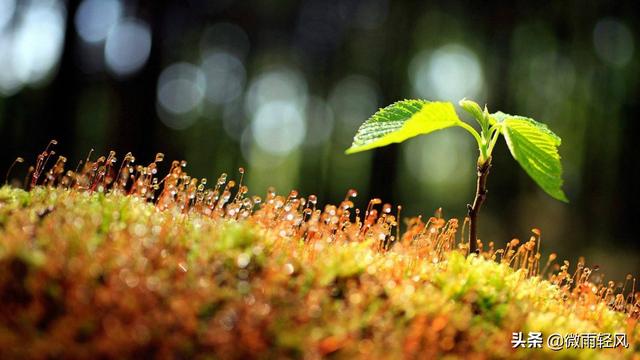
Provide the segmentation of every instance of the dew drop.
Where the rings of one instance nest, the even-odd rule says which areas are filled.
[[[285,273],[289,275],[291,275],[293,274],[295,270],[294,266],[290,263],[286,263],[284,267],[285,269]]]
[[[227,177],[227,174],[226,173],[222,173],[219,178],[218,177],[217,183],[219,186],[223,185],[226,181]]]
[[[238,267],[242,268],[246,268],[249,264],[251,259],[250,255],[245,253],[240,253],[242,254],[238,255],[236,263],[237,263]]]

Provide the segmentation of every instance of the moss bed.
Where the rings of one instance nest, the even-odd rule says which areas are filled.
[[[570,287],[564,277],[577,276],[563,267],[542,278],[534,240],[499,252],[485,249],[480,255],[467,257],[457,237],[457,221],[411,219],[403,236],[393,235],[394,218],[387,209],[366,212],[362,223],[351,214],[341,214],[344,207],[327,206],[321,211],[295,202],[297,196],[281,197],[271,193],[262,202],[255,198],[248,213],[229,204],[245,201],[237,196],[218,211],[194,211],[195,207],[160,206],[144,198],[115,191],[84,191],[38,186],[29,192],[5,186],[0,191],[0,358],[202,358],[225,359],[262,358],[556,358],[639,358],[637,318],[615,307],[615,295],[609,302],[600,295],[604,286],[576,280]],[[565,350],[511,348],[512,331],[552,333],[627,332],[630,348]],[[524,251],[537,262],[525,261]]]

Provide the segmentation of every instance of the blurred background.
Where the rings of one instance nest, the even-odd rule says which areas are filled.
[[[573,263],[581,254],[608,276],[621,280],[628,272],[640,274],[638,231],[640,162],[637,145],[640,128],[638,10],[632,1],[574,1],[524,2],[506,8],[497,1],[479,3],[371,0],[302,0],[260,1],[0,0],[0,169],[7,169],[17,155],[31,163],[52,137],[59,141],[56,152],[67,155],[71,168],[93,148],[100,154],[114,149],[121,156],[131,150],[140,164],[152,161],[156,152],[164,152],[168,160],[186,159],[192,176],[214,178],[224,171],[237,177],[237,167],[247,168],[246,178],[252,194],[263,195],[270,184],[283,194],[294,188],[305,194],[317,194],[321,203],[338,203],[351,187],[358,190],[357,204],[363,208],[372,196],[403,207],[403,216],[428,215],[441,206],[445,217],[462,217],[474,195],[476,152],[473,139],[463,129],[453,129],[358,155],[343,155],[359,125],[380,107],[407,97],[457,101],[464,97],[488,104],[490,110],[525,115],[546,123],[564,140],[561,147],[569,204],[560,203],[543,194],[512,159],[503,141],[496,147],[487,203],[481,214],[480,237],[501,247],[513,237],[527,239],[533,226],[541,229],[545,255],[554,250]],[[24,177],[27,165],[16,168],[12,176]]]

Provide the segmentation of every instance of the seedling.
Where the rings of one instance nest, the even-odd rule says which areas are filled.
[[[477,252],[477,241],[478,215],[487,195],[487,179],[491,165],[492,153],[499,136],[503,135],[507,145],[513,157],[539,186],[552,197],[563,202],[569,202],[562,188],[562,169],[558,149],[562,140],[545,125],[530,118],[497,112],[490,114],[485,105],[484,112],[477,103],[464,99],[458,103],[462,108],[471,114],[480,126],[480,133],[470,125],[464,122],[458,117],[452,104],[448,102],[434,102],[423,100],[406,100],[397,102],[378,111],[360,126],[354,138],[352,146],[346,150],[346,155],[401,142],[416,136],[451,127],[461,127],[470,133],[477,141],[479,152],[477,163],[477,183],[475,197],[472,204],[467,205],[470,224],[469,239],[469,253]]]

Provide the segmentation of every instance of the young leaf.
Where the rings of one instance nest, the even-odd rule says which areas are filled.
[[[360,126],[354,138],[352,146],[346,150],[346,155],[388,145],[392,143],[398,143],[415,136],[454,126],[460,125],[462,122],[458,117],[452,104],[447,102],[431,102],[424,100],[403,100],[381,109]]]
[[[511,153],[514,158],[534,181],[547,193],[554,198],[568,203],[567,198],[561,187],[563,183],[562,176],[562,170],[558,148],[561,143],[561,139],[543,124],[529,118],[510,115],[499,112],[492,115],[502,124],[501,129]]]
[[[459,101],[459,105],[465,110],[473,116],[476,120],[481,121],[484,115],[482,110],[479,105],[475,102],[471,100],[467,100],[466,98]]]

